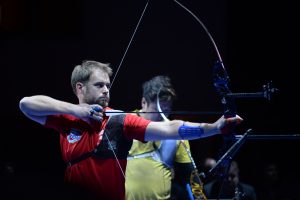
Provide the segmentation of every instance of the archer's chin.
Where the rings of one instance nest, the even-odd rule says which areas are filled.
[[[99,102],[99,105],[103,107],[104,108],[108,107],[109,103],[109,101],[103,100]]]

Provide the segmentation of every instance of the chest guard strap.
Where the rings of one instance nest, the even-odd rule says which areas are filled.
[[[123,133],[125,114],[120,114],[122,115],[115,115],[110,117],[105,127],[104,133],[102,139],[97,147],[91,151],[83,154],[77,158],[72,160],[67,163],[67,166],[71,166],[75,164],[92,156],[102,159],[110,159],[108,158],[117,159],[115,158],[122,159],[126,159],[132,144],[132,140],[126,138],[124,134]],[[114,152],[117,156],[115,157]]]

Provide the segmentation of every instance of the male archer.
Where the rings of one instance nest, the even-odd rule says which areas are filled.
[[[110,77],[112,74],[112,70],[108,64],[95,61],[85,61],[81,64],[74,67],[71,77],[71,84],[74,92],[80,102],[76,104],[55,99],[48,96],[40,95],[25,97],[20,100],[19,106],[22,112],[30,119],[48,128],[53,128],[59,133],[62,156],[63,160],[67,163],[67,167],[65,171],[65,180],[66,182],[86,191],[92,196],[99,199],[106,199],[125,200],[125,174],[128,152],[134,139],[144,142],[151,141],[171,139],[178,140],[186,140],[206,138],[217,134],[221,134],[223,129],[227,126],[233,123],[242,122],[241,118],[237,116],[226,119],[222,116],[216,121],[212,123],[201,123],[185,122],[180,120],[164,121],[157,122],[148,120],[138,116],[130,114],[124,114],[109,116],[105,112],[113,108],[108,107],[110,98]]]

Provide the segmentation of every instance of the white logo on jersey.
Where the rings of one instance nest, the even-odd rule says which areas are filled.
[[[74,143],[80,140],[81,139],[81,135],[78,135],[78,133],[76,131],[73,133],[72,129],[70,133],[67,137],[67,139],[69,143]]]

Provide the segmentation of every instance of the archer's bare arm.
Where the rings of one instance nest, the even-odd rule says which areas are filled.
[[[34,95],[36,96],[25,97],[20,100],[19,105],[21,111],[30,119],[39,123],[43,125],[46,123],[46,119],[48,115],[65,114],[69,114],[75,116],[84,120],[88,122],[91,118],[102,121],[102,114],[98,112],[94,112],[94,115],[90,115],[90,111],[94,105],[81,104],[81,105],[69,103],[69,102],[62,101],[52,98],[48,96],[40,95]]]
[[[179,140],[184,139],[190,140],[195,139],[209,137],[217,134],[221,134],[224,127],[233,123],[240,123],[243,119],[237,115],[237,116],[225,119],[223,116],[213,123],[202,123],[186,122],[179,120],[168,121],[160,122],[150,122],[146,130],[145,137],[145,141],[172,139]],[[183,125],[189,129],[190,126],[194,131],[192,135],[187,132],[182,132],[185,138],[183,138],[179,133],[179,128]]]

